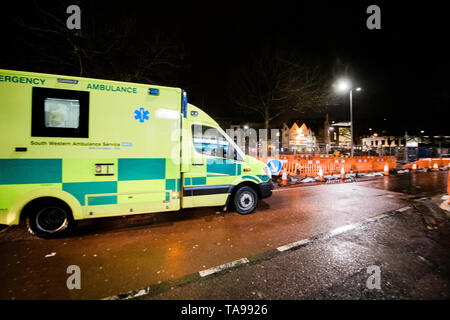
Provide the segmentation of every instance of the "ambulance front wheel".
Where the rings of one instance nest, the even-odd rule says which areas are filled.
[[[234,206],[236,210],[239,214],[243,214],[243,215],[252,213],[256,208],[258,200],[258,195],[256,191],[252,188],[248,186],[243,186],[236,191],[233,201],[234,201]]]
[[[27,226],[30,233],[42,238],[52,238],[67,234],[71,231],[74,225],[74,221],[70,207],[65,203],[57,199],[51,198],[44,198],[36,201],[27,208],[26,217]]]

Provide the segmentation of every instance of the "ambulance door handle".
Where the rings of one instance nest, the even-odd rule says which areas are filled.
[[[194,163],[191,165],[196,166],[202,166],[205,164],[201,163]]]

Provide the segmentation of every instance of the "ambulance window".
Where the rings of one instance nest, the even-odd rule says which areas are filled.
[[[82,91],[42,88],[33,87],[32,110],[32,136],[49,137],[88,137],[89,109],[89,92]]]
[[[45,121],[45,127],[50,128],[71,128],[75,129],[79,128],[80,106],[79,100],[59,99],[51,98],[47,98],[44,103]]]
[[[211,156],[224,158],[238,160],[242,160],[238,153],[234,150],[233,146],[229,144],[225,137],[215,128],[198,124],[194,124],[192,127],[193,141],[195,150],[199,153]]]

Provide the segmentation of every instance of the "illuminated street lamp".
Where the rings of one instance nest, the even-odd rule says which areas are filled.
[[[347,79],[342,79],[337,82],[336,87],[337,91],[343,93],[349,92],[350,98],[350,115],[351,143],[351,156],[353,157],[354,153],[353,122],[352,101],[352,96],[353,90],[358,91],[358,92],[362,90],[361,87],[353,87],[352,83]]]
[[[337,90],[340,92],[346,92],[351,89],[351,82],[349,80],[345,79],[340,79],[342,80],[339,80],[336,86]]]

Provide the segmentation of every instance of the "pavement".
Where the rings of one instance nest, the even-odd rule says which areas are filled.
[[[254,214],[243,216],[210,208],[191,209],[172,213],[142,215],[81,221],[72,236],[59,239],[43,240],[29,235],[24,226],[15,226],[0,231],[0,299],[100,299],[104,298],[187,299],[333,299],[374,298],[388,299],[429,298],[448,299],[449,244],[447,219],[444,212],[439,206],[446,191],[447,172],[431,172],[391,176],[363,182],[294,187],[274,190],[273,196],[260,202]],[[381,271],[381,291],[366,289],[367,267],[377,265]],[[69,265],[78,265],[81,271],[81,289],[69,290],[66,285]],[[298,245],[284,251],[277,250],[306,239],[307,245]]]

